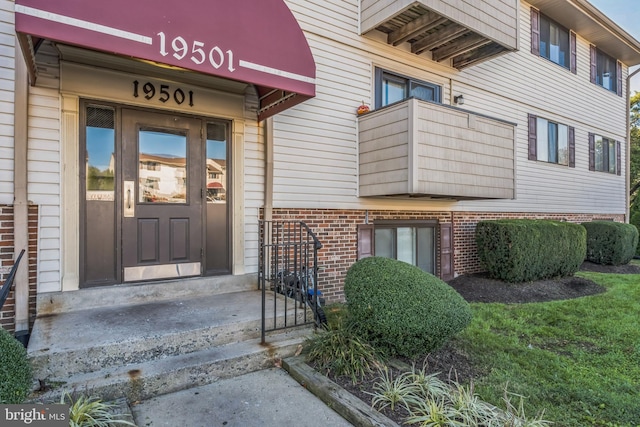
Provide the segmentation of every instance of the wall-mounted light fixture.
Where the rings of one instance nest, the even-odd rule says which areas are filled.
[[[463,105],[464,103],[464,99],[463,95],[456,95],[458,96],[454,96],[454,103],[457,105]]]

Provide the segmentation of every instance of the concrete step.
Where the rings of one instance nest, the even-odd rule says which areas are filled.
[[[259,338],[261,334],[261,291],[252,291],[226,293],[171,300],[163,300],[134,305],[103,306],[40,317],[36,320],[28,348],[28,354],[34,369],[34,378],[50,381],[62,381],[73,375],[97,371],[107,368],[146,362],[173,356],[192,353],[231,343]],[[284,324],[285,315],[290,326],[295,318],[300,324],[305,313],[293,304],[288,304],[286,312],[279,300],[276,321],[278,325]],[[280,295],[276,296],[268,292],[266,297],[267,307],[273,307],[274,298],[285,299]]]
[[[231,293],[254,290],[258,290],[257,275],[253,274],[248,275],[204,277],[171,280],[148,283],[136,283],[83,289],[75,291],[42,293],[37,296],[37,308],[39,317],[55,314],[86,310],[94,308],[144,304],[156,301],[168,301],[201,297],[227,293]]]
[[[109,367],[88,373],[78,374],[68,377],[64,384],[57,384],[56,388],[40,394],[36,393],[30,400],[47,402],[58,401],[61,394],[66,391],[88,392],[107,400],[125,396],[129,402],[136,402],[156,396],[212,383],[220,379],[233,377],[280,364],[282,359],[294,355],[298,348],[312,331],[308,328],[297,328],[270,336],[264,345],[260,343],[260,338],[231,343],[185,354],[180,354],[162,357],[154,360]]]

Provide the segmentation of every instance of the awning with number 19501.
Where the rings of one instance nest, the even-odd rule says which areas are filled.
[[[258,119],[264,119],[315,96],[315,63],[306,39],[295,18],[283,0],[134,0],[115,0],[98,2],[83,0],[15,0],[15,26],[31,75],[32,85],[36,76],[35,55],[39,41],[44,39],[89,49],[151,61],[255,85],[260,99]]]

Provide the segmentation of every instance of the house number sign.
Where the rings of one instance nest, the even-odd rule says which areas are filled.
[[[186,91],[181,88],[165,84],[156,84],[149,82],[141,83],[136,80],[133,83],[133,97],[137,98],[142,95],[148,102],[156,99],[164,104],[170,102],[180,105],[187,103],[190,107],[194,107],[194,96],[193,91]]]
[[[177,36],[169,42],[164,32],[156,33],[159,38],[159,53],[164,57],[170,54],[179,61],[189,60],[198,65],[204,64],[209,65],[215,69],[218,69],[226,65],[229,72],[235,72],[234,59],[234,55],[232,50],[223,51],[219,46],[208,46],[203,42],[196,40],[188,41],[181,36]]]

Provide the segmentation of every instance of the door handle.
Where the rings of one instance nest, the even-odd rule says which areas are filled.
[[[123,188],[123,194],[124,198],[123,205],[124,203],[123,210],[123,217],[135,217],[135,204],[132,200],[134,189],[134,185],[135,185],[134,181],[124,181]]]

